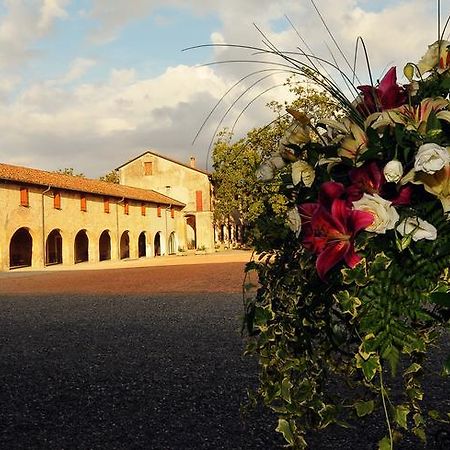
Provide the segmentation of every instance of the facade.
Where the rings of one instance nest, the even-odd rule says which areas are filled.
[[[195,159],[191,158],[190,164],[186,165],[151,151],[148,151],[117,168],[121,184],[136,187],[142,189],[150,189],[164,195],[172,197],[185,204],[184,208],[181,213],[183,221],[181,239],[186,244],[180,248],[187,249],[201,249],[212,253],[215,244],[212,205],[212,187],[209,174],[195,167]]]
[[[151,190],[138,188],[9,165],[0,164],[0,271],[21,267],[42,267],[55,264],[71,265],[76,263],[129,258],[147,257],[176,253],[180,247],[186,246],[184,202]]]

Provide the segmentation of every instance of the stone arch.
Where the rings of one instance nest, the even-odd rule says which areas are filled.
[[[89,260],[89,239],[86,230],[80,230],[77,234],[75,238],[74,245],[74,262],[76,263],[85,262]]]
[[[45,264],[47,265],[62,264],[63,260],[62,242],[63,242],[61,234],[61,230],[57,229],[53,229],[48,235],[46,240],[46,244],[45,251],[46,251],[45,258]]]
[[[162,232],[158,231],[155,235],[154,240],[154,256],[160,256],[164,254],[165,254],[165,245]]]
[[[168,254],[176,254],[178,249],[178,241],[175,231],[171,232],[168,241]]]
[[[146,257],[147,255],[147,241],[146,234],[143,230],[143,232],[141,232],[138,238],[138,257]]]
[[[195,249],[196,247],[197,234],[196,225],[196,219],[195,215],[187,215],[185,216],[186,224],[186,240],[187,248],[190,249]]]
[[[99,259],[100,261],[109,260],[111,259],[111,240],[110,231],[108,230],[104,230],[101,234],[99,240]]]
[[[120,241],[120,259],[130,258],[130,242],[129,231],[124,231],[121,236]]]
[[[22,227],[15,232],[11,238],[9,248],[9,264],[10,268],[29,267],[32,265],[32,261],[33,241],[32,237],[28,228]]]

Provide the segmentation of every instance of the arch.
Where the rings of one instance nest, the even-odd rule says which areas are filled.
[[[162,234],[159,230],[155,235],[154,240],[154,256],[161,256],[164,252],[162,236]]]
[[[100,261],[109,260],[111,259],[111,239],[109,230],[104,230],[101,234],[99,240],[99,259]]]
[[[85,262],[89,260],[89,240],[87,235],[86,230],[80,230],[77,234],[75,238],[74,245],[74,262],[76,263]]]
[[[12,237],[10,241],[9,252],[9,264],[10,268],[29,267],[32,265],[32,254],[33,240],[31,235],[29,229],[22,227],[17,230]]]
[[[196,247],[196,219],[195,215],[187,215],[185,216],[186,224],[186,236],[187,248],[190,249],[195,249]]]
[[[168,254],[175,254],[177,253],[178,245],[178,241],[175,232],[171,232],[168,242]]]
[[[122,234],[120,241],[120,259],[130,258],[130,243],[129,232],[125,230]]]
[[[53,229],[49,234],[46,240],[46,247],[45,264],[48,265],[58,264],[62,264],[63,260],[62,249],[62,238],[61,233],[59,229]]]
[[[138,257],[146,257],[147,255],[147,251],[146,246],[147,248],[146,241],[147,241],[145,232],[141,232],[138,239]]]

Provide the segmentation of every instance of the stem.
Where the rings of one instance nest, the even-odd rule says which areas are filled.
[[[385,400],[385,391],[383,381],[382,368],[380,368],[380,384],[382,400],[386,421],[389,433],[390,443],[390,449],[393,450],[393,436],[390,422]]]

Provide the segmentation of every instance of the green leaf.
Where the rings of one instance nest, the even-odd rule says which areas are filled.
[[[288,378],[284,378],[281,385],[281,395],[284,400],[289,403],[291,403],[291,395],[290,391],[293,386],[293,384],[291,382]]]
[[[254,322],[256,326],[262,326],[266,325],[268,321],[272,320],[274,318],[274,314],[270,306],[266,306],[268,307],[256,307],[255,310],[255,315]]]
[[[403,376],[405,376],[412,373],[416,373],[423,368],[422,367],[422,366],[416,363],[412,363],[403,373]]]
[[[370,281],[367,275],[367,271],[366,260],[363,258],[353,269],[347,268],[343,268],[341,271],[343,279],[343,283],[348,285],[354,283],[359,286],[364,286]]]
[[[434,292],[430,294],[430,301],[436,304],[447,307],[450,307],[450,292]]]
[[[378,446],[378,450],[391,450],[392,448],[390,438],[387,436],[386,436],[381,440],[379,441]]]
[[[407,423],[407,417],[410,412],[410,410],[409,406],[405,405],[400,405],[395,408],[395,413],[394,418],[398,425],[405,429],[407,429],[408,428]]]
[[[362,369],[364,375],[367,381],[371,381],[374,377],[376,373],[380,368],[379,356],[375,354],[371,354],[366,360],[359,352],[356,356],[356,366]]]
[[[284,438],[289,444],[293,446],[294,444],[294,438],[293,431],[291,428],[290,424],[287,420],[280,418],[278,422],[278,427],[277,425],[276,431],[282,433]]]
[[[335,299],[340,305],[343,312],[350,314],[353,319],[357,316],[357,308],[361,305],[361,301],[356,297],[351,296],[349,292],[347,290],[341,291],[333,295]]]
[[[435,420],[439,420],[440,418],[440,413],[436,410],[432,410],[428,411],[429,418],[430,417]]]
[[[354,405],[357,413],[358,417],[362,417],[370,414],[373,412],[375,404],[373,400],[368,400],[370,401],[359,401]]]

